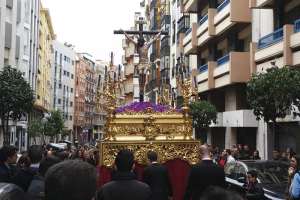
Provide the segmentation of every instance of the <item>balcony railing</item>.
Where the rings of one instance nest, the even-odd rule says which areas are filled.
[[[230,3],[230,0],[225,0],[223,3],[218,6],[217,11],[219,12],[224,8]]]
[[[163,37],[163,39],[161,41],[161,49],[163,49],[165,47],[169,47],[170,46],[169,39],[170,41],[170,37],[168,36],[167,36]]]
[[[280,29],[279,29],[272,33],[263,37],[258,40],[258,47],[259,49],[271,44],[272,44],[283,39],[283,28],[282,28]]]
[[[207,71],[208,69],[208,64],[207,64],[200,66],[200,74]]]
[[[300,30],[300,19],[299,19],[295,21],[295,33],[299,32]]]
[[[230,54],[228,54],[226,55],[221,58],[217,60],[217,67],[218,67],[230,61]]]
[[[191,26],[186,32],[186,36],[190,34],[192,30]]]
[[[156,51],[152,52],[152,54],[150,56],[150,61],[152,62],[156,60],[158,58],[160,58],[160,56],[158,56],[159,52],[155,50]]]
[[[189,30],[190,26],[190,17],[186,15],[183,16],[178,20],[177,25],[178,29],[177,29],[179,34],[179,32],[183,33],[181,32],[186,32],[188,28]]]
[[[200,27],[204,22],[206,22],[208,19],[208,14],[206,14],[199,22]]]

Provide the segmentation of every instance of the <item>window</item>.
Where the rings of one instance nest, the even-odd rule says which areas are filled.
[[[56,99],[55,97],[53,100],[53,109],[55,109]]]
[[[68,60],[67,59],[66,55],[65,57],[64,55],[64,61]]]
[[[70,75],[69,71],[68,73],[67,71],[67,77],[71,76]]]
[[[73,88],[70,88],[71,93],[73,93]]]
[[[61,99],[58,99],[58,104],[61,104]]]
[[[54,93],[56,93],[56,82],[54,82]]]
[[[62,64],[62,54],[60,54],[60,64]]]
[[[234,170],[235,166],[235,164],[227,164],[224,170],[226,178],[227,177],[233,179],[235,178]]]
[[[74,61],[72,59],[72,65],[74,65]]]
[[[71,79],[74,79],[74,74],[71,74]]]
[[[59,89],[62,89],[62,84],[59,84]]]
[[[64,69],[64,75],[68,74],[67,73]]]
[[[65,115],[65,119],[67,120],[68,119],[68,115]]]
[[[77,75],[76,85],[78,85],[78,77]]]
[[[57,51],[55,51],[55,62],[57,62]],[[56,73],[55,72],[55,74],[56,74]]]
[[[72,121],[72,116],[69,116],[69,120]]]

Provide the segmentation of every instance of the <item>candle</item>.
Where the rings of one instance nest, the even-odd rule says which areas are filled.
[[[120,76],[121,70],[121,65],[119,63],[118,70],[118,76]]]
[[[184,57],[183,53],[180,53],[181,63],[184,63]]]
[[[189,76],[189,71],[190,73],[189,67],[188,65],[187,68],[187,76]]]
[[[169,93],[171,93],[171,84],[169,84]]]
[[[172,93],[173,101],[175,100],[175,92]]]
[[[182,85],[184,82],[184,75],[183,74],[181,75],[182,79]]]
[[[105,85],[103,85],[103,91],[105,91]]]
[[[99,75],[98,82],[98,88],[100,85],[101,79],[101,75]]]
[[[194,85],[196,89],[197,87],[197,79],[195,75],[194,77]]]
[[[178,75],[178,70],[179,64],[176,64],[176,75]]]
[[[108,79],[109,77],[109,84],[111,81],[110,75],[109,74]]]
[[[107,65],[105,65],[105,76],[107,76]]]
[[[114,72],[114,81],[116,84],[116,72]]]
[[[111,63],[113,63],[113,52],[111,52]]]

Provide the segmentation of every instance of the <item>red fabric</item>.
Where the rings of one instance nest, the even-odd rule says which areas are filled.
[[[226,161],[226,159],[222,159],[221,157],[220,162],[220,164],[224,166]]]
[[[176,160],[166,162],[164,165],[168,167],[169,174],[173,185],[173,200],[181,200],[183,196],[188,177],[188,175],[190,167],[188,163],[184,161],[178,159],[174,159]],[[99,172],[99,176],[98,189],[99,189],[106,183],[110,182],[111,180],[110,173],[110,169],[107,168],[103,166],[99,167],[98,168]],[[138,170],[138,179],[142,181],[142,177],[143,169],[148,166],[146,166],[135,164],[135,165]]]

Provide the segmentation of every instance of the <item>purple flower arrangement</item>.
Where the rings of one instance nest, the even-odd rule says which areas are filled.
[[[171,110],[171,108],[169,107],[165,107],[162,105],[156,105],[150,102],[134,102],[127,106],[121,108],[116,111],[116,113],[122,113],[126,111],[127,110],[138,112],[143,111],[149,107],[153,108],[154,111],[158,112],[162,112]],[[173,109],[173,112],[182,113],[183,115],[183,112],[181,110],[177,109]]]

